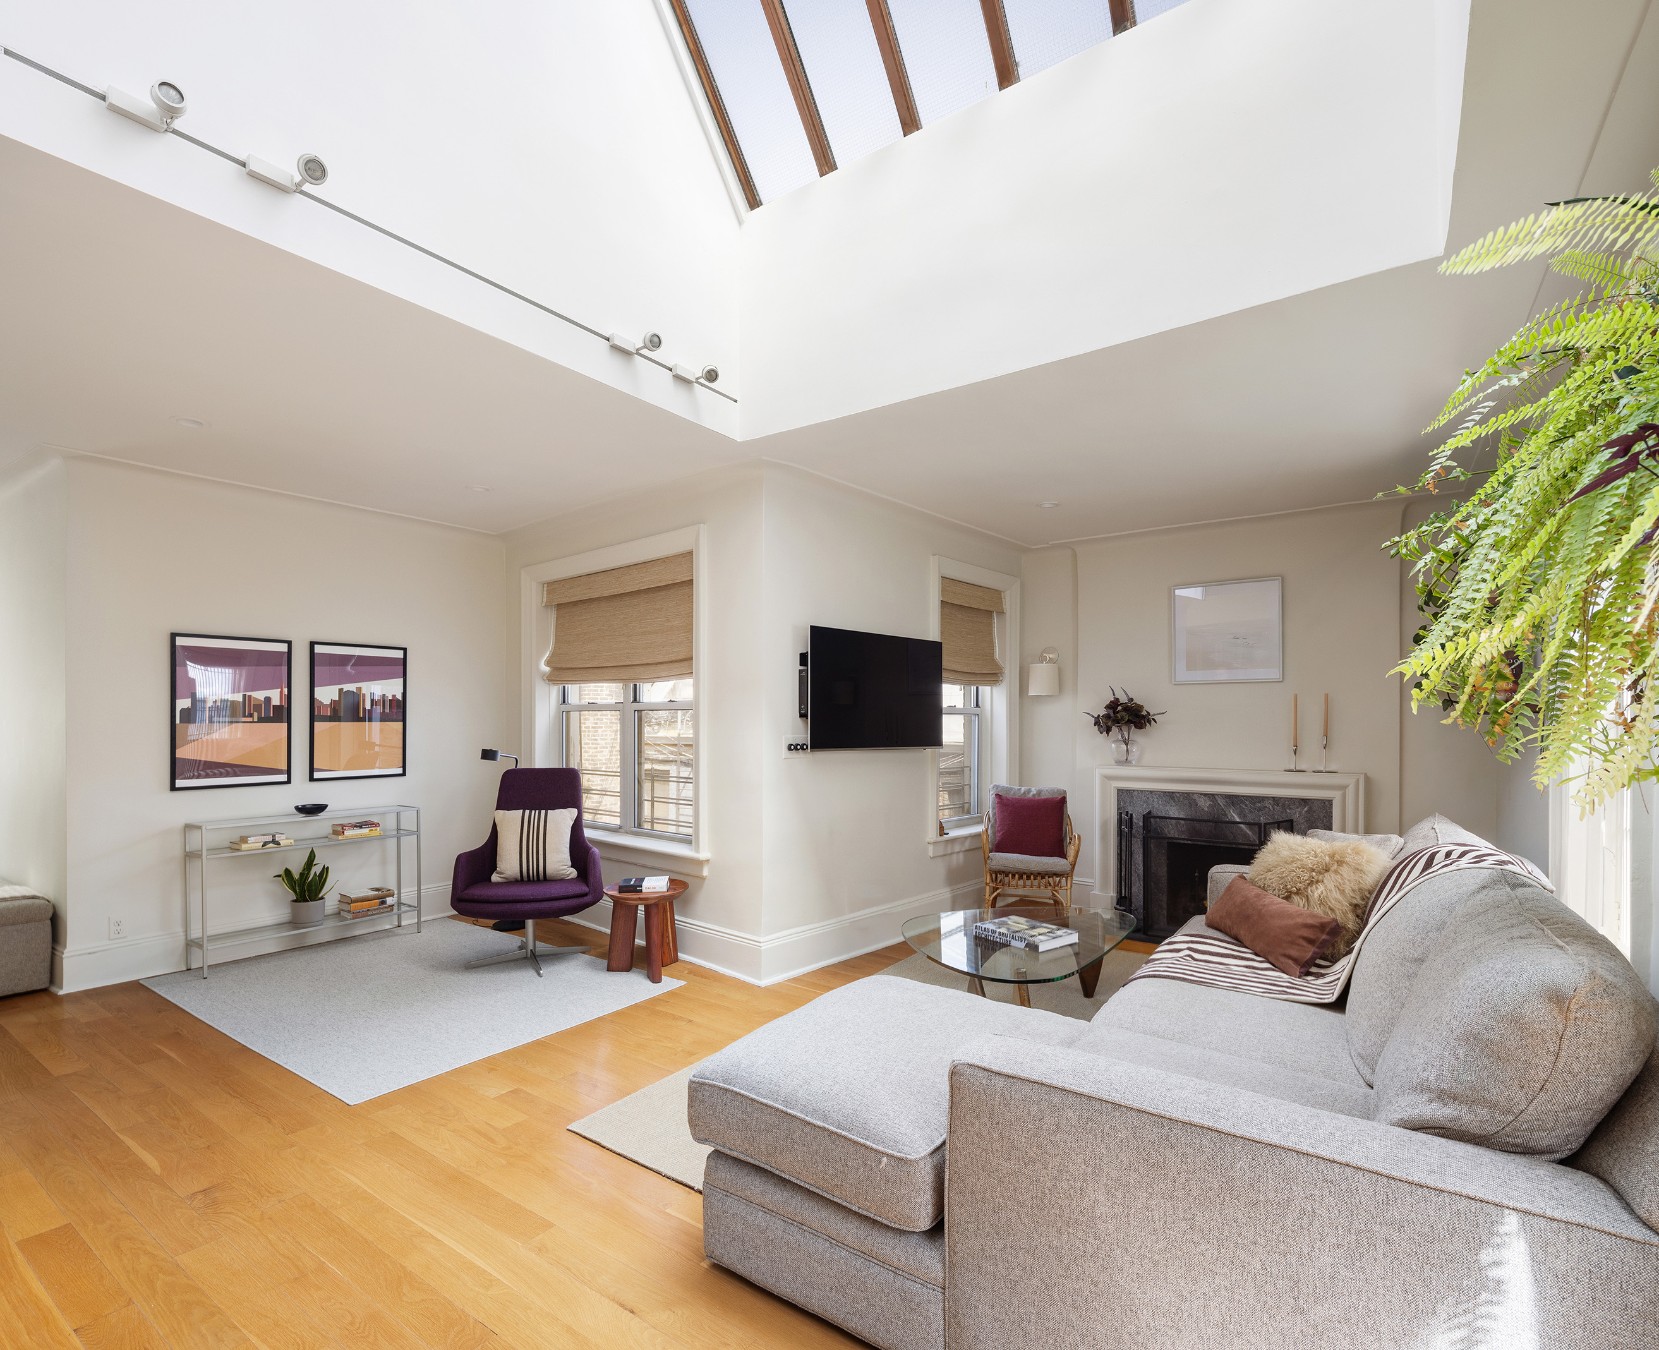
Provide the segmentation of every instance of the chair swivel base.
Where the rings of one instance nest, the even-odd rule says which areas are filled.
[[[465,968],[472,968],[512,961],[528,960],[539,978],[544,974],[539,957],[568,954],[587,953],[589,949],[585,946],[555,947],[538,944],[535,933],[535,920],[526,920],[524,924],[525,936],[514,951],[465,962]]]

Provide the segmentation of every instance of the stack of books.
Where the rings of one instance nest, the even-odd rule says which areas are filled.
[[[381,823],[375,820],[363,820],[352,822],[337,822],[331,828],[331,836],[336,839],[347,839],[373,837],[381,834]]]
[[[973,934],[978,939],[1040,952],[1077,944],[1080,939],[1077,931],[1057,925],[1019,916],[1003,916],[997,918],[982,920],[974,925]]]
[[[342,917],[361,918],[390,912],[395,908],[394,899],[395,893],[391,888],[375,887],[359,893],[341,893],[339,900],[339,913]]]
[[[241,851],[255,851],[264,848],[287,846],[295,843],[292,838],[280,832],[252,835],[244,835],[228,844],[231,849]]]
[[[627,877],[622,879],[617,886],[618,893],[629,894],[667,892],[669,884],[669,876],[648,876],[646,877]]]

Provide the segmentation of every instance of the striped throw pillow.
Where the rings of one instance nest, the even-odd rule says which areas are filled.
[[[569,879],[577,876],[570,859],[570,836],[577,813],[575,807],[554,810],[495,811],[498,844],[496,869],[491,880],[497,882],[536,882]]]

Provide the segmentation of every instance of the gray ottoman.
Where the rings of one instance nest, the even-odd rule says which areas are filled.
[[[53,904],[24,887],[0,883],[0,996],[44,989],[50,984]]]

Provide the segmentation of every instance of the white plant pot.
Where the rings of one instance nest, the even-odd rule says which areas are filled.
[[[316,900],[303,902],[290,901],[291,921],[294,926],[313,926],[322,922],[325,916],[325,900],[320,898]]]

